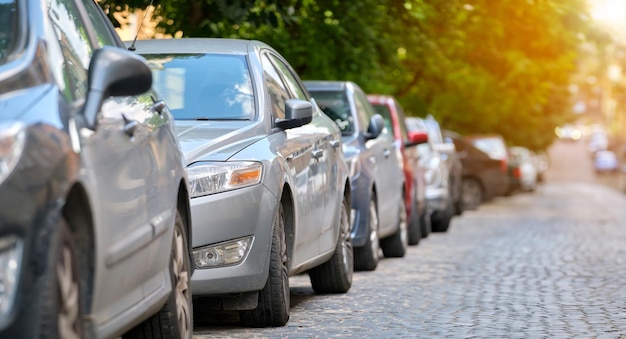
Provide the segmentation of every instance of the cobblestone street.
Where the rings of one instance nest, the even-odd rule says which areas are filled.
[[[253,329],[241,327],[236,313],[195,313],[195,338],[236,337],[287,337],[291,338],[368,337],[539,338],[571,338],[575,337],[626,338],[626,195],[594,181],[593,174],[587,175],[588,168],[576,145],[561,145],[557,152],[551,154],[553,163],[558,160],[557,171],[580,171],[582,175],[551,172],[544,183],[533,193],[520,193],[490,201],[479,208],[454,218],[448,233],[430,235],[417,246],[410,247],[407,257],[399,259],[383,259],[375,272],[356,272],[351,290],[346,295],[315,295],[305,274],[291,278],[291,316],[287,326],[279,328]]]

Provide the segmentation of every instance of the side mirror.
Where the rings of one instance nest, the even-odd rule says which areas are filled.
[[[378,137],[382,132],[385,127],[385,123],[383,118],[380,114],[376,114],[371,117],[369,126],[365,135],[366,139],[374,139]]]
[[[456,150],[454,144],[448,143],[439,143],[441,144],[437,144],[433,145],[433,149],[438,152],[445,154],[451,154],[455,153]]]
[[[285,104],[285,119],[276,119],[276,126],[284,130],[287,129],[298,127],[308,124],[312,121],[313,111],[313,106],[310,102],[298,99],[288,99]]]
[[[405,146],[412,146],[420,144],[427,143],[428,141],[428,136],[427,132],[423,131],[409,131],[408,134],[408,140]]]
[[[108,46],[104,46],[94,52],[90,62],[88,73],[88,93],[84,111],[87,126],[92,129],[96,128],[98,114],[105,99],[112,96],[127,96],[138,95],[147,92],[152,85],[152,73],[147,63],[144,58],[132,52],[120,48]]]

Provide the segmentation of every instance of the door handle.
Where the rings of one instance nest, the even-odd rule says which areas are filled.
[[[151,110],[155,111],[160,115],[162,114],[164,109],[165,109],[166,105],[165,101],[161,100],[155,102],[154,103],[151,107]]]
[[[385,149],[383,152],[383,156],[386,158],[387,158],[391,155],[391,151],[389,149]]]
[[[317,160],[323,156],[323,150],[319,149],[312,151],[312,157]]]
[[[332,140],[330,143],[331,146],[335,149],[336,149],[341,146],[341,141],[339,140]]]

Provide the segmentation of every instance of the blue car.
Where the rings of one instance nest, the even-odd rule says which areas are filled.
[[[354,249],[354,264],[356,270],[374,270],[377,265],[381,247],[385,257],[404,257],[408,243],[407,211],[404,201],[405,180],[402,170],[402,159],[395,146],[392,132],[386,128],[383,117],[375,112],[361,88],[353,82],[333,81],[304,81],[305,85],[324,113],[330,117],[341,128],[343,149],[349,167],[352,187],[352,207],[354,215],[354,223],[352,233],[352,241]]]

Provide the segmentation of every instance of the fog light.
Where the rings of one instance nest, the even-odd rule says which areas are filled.
[[[2,319],[6,317],[12,308],[15,298],[17,286],[17,282],[19,275],[20,261],[22,249],[21,241],[16,236],[8,236],[10,237],[0,238],[0,323],[2,323]]]
[[[234,265],[241,263],[247,254],[253,240],[253,236],[250,236],[220,243],[193,250],[193,254],[196,268],[203,269],[225,266]]]

